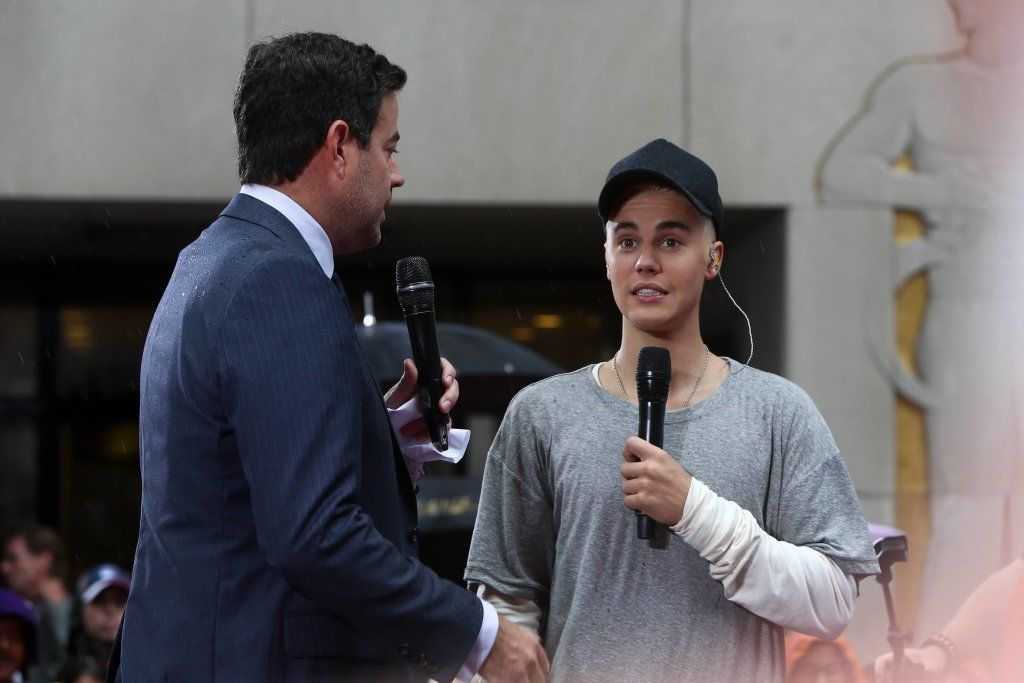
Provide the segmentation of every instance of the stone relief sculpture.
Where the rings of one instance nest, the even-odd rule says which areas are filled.
[[[924,410],[931,529],[917,630],[922,637],[935,633],[979,581],[1020,553],[1024,543],[1024,359],[1024,39],[1024,0],[949,0],[966,47],[948,55],[904,60],[882,74],[870,91],[864,109],[836,137],[823,156],[818,179],[821,199],[917,211],[924,223],[924,238],[894,249],[891,292],[916,273],[925,272],[929,297],[915,353],[920,375],[912,375],[893,360],[884,364],[898,392]],[[908,158],[912,168],[896,168],[896,161]]]

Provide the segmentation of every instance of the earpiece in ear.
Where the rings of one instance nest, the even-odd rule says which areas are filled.
[[[710,263],[710,267],[717,268],[719,264],[719,258],[718,253],[713,247],[709,252]]]

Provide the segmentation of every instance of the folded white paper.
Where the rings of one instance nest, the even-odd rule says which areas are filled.
[[[464,455],[470,439],[470,431],[465,429],[449,429],[448,436],[449,449],[442,451],[438,450],[431,442],[420,443],[413,438],[406,437],[401,434],[401,428],[423,417],[418,398],[414,397],[396,409],[388,409],[388,416],[395,433],[398,443],[414,485],[417,483],[422,473],[422,464],[426,462],[442,461],[454,464],[459,462]]]

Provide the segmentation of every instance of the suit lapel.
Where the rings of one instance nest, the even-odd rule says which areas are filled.
[[[403,493],[403,497],[414,512],[416,511],[416,504],[415,493],[409,476],[407,467],[389,418],[389,430],[399,486]],[[380,391],[380,384],[375,378],[358,335],[354,336],[362,358],[364,368],[376,390],[376,394],[380,402],[382,410],[387,414],[387,407],[383,396]],[[352,320],[355,321],[339,276],[335,273],[331,279],[341,294]]]
[[[309,246],[298,231],[284,215],[264,202],[239,192],[219,215],[245,221],[262,227],[269,230],[285,243],[288,248],[301,254],[312,261],[318,269],[322,268]],[[416,509],[416,501],[410,478],[393,430],[388,419],[393,454],[398,482],[403,499],[414,513]],[[360,354],[364,370],[373,385],[386,419],[387,409],[379,389],[379,385],[373,375],[360,341],[353,331]],[[354,320],[350,306],[339,276],[335,273],[330,280],[338,290],[353,326]]]

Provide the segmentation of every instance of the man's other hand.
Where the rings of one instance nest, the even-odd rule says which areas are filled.
[[[479,672],[489,683],[498,683],[527,681],[531,683],[543,683],[546,679],[550,666],[546,653],[538,638],[527,630],[509,621],[503,617],[499,617],[499,629],[494,643]]]
[[[627,440],[623,452],[625,462],[619,470],[625,481],[622,485],[622,490],[625,495],[624,504],[628,509],[641,512],[660,523],[674,526],[682,517],[692,478],[688,471],[665,451],[634,435]]]

